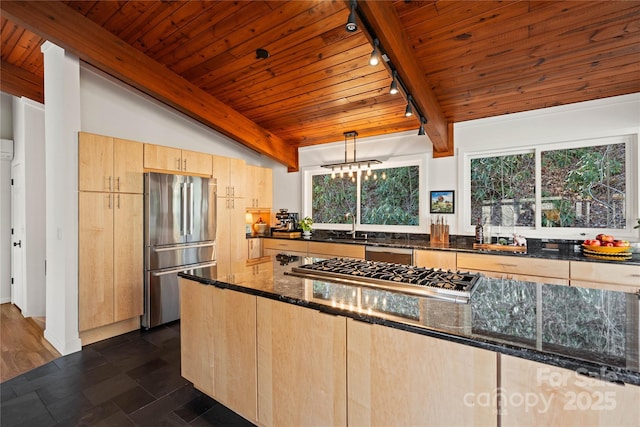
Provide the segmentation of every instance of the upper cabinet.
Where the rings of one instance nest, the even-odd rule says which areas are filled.
[[[142,194],[143,190],[142,168],[143,160],[143,144],[137,142],[105,136],[79,132],[79,191],[86,191],[111,192]]]
[[[217,196],[229,198],[245,198],[246,170],[247,166],[244,160],[237,159],[214,155],[212,163],[213,167],[213,177],[217,179]]]
[[[272,170],[268,168],[258,167],[260,166],[246,165],[247,171],[246,175],[247,179],[246,186],[247,200],[247,208],[265,208],[270,209],[272,206]]]
[[[208,176],[212,176],[212,156],[209,154],[150,144],[144,144],[144,168],[161,171],[176,172]]]

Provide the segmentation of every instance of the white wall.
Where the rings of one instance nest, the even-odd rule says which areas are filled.
[[[11,298],[11,250],[12,246],[11,229],[11,160],[13,156],[13,141],[8,139],[0,139],[0,200],[0,304],[10,302]]]
[[[82,131],[161,145],[169,146],[225,156],[245,159],[248,164],[270,167],[276,163],[268,158],[176,111],[86,64],[82,64],[80,71],[80,83],[81,121]]]
[[[0,303],[5,303],[10,301],[11,286],[10,282],[11,276],[11,195],[10,190],[11,158],[3,156],[0,160]],[[12,141],[13,137],[12,114],[12,97],[4,93],[0,93],[0,139],[2,139],[2,152],[13,152]]]
[[[432,145],[414,132],[402,133],[377,138],[357,139],[358,159],[373,157],[383,161],[388,158],[399,156],[428,154],[428,191],[439,190],[456,190],[456,214],[448,216],[452,234],[473,235],[472,227],[464,227],[461,218],[465,208],[460,173],[460,160],[464,151],[510,148],[534,144],[542,144],[617,135],[636,134],[640,134],[640,93],[551,108],[459,123],[454,125],[455,156],[435,159],[431,157]],[[274,207],[282,205],[293,211],[302,211],[301,173],[288,173],[284,170],[274,174]],[[299,150],[301,167],[344,161],[344,140],[334,144],[306,147]],[[296,189],[283,195],[276,190],[282,188]]]

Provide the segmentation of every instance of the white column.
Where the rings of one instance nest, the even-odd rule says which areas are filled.
[[[63,355],[82,350],[78,329],[78,145],[77,134],[80,129],[81,118],[80,107],[80,68],[79,59],[67,53],[59,47],[49,42],[45,42],[41,49],[44,55],[45,132],[46,188],[46,256],[47,262],[46,285],[46,321],[45,338]]]

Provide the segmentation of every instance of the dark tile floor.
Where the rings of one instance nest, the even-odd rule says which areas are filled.
[[[84,347],[83,351],[59,358],[43,366],[0,384],[0,425],[9,427],[26,426],[32,427],[59,426],[254,426],[252,424],[209,397],[194,389],[191,383],[180,376],[180,338],[179,321],[147,331],[136,331]]]

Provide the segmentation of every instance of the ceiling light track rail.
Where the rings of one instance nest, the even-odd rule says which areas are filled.
[[[415,114],[418,118],[420,122],[420,127],[417,135],[425,135],[424,126],[427,122],[427,118],[413,100],[413,98],[408,88],[404,83],[396,68],[386,53],[372,27],[363,12],[357,6],[357,0],[350,0],[350,12],[346,26],[347,32],[354,32],[358,30],[357,22],[355,19],[356,15],[363,27],[363,31],[370,39],[373,46],[373,50],[369,62],[370,65],[375,66],[382,62],[386,64],[393,78],[390,88],[389,93],[394,94],[398,93],[400,88],[404,94],[407,101],[407,105],[405,111],[405,116],[409,117]]]

